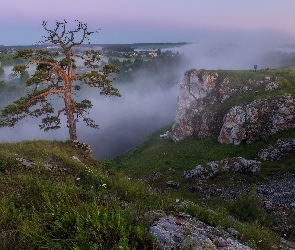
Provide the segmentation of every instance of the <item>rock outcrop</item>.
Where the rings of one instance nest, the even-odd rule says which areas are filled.
[[[188,215],[182,214],[184,215],[176,217],[174,216],[168,216],[160,218],[150,229],[150,233],[155,236],[157,244],[158,249],[195,249],[193,250],[210,249],[214,250],[221,249],[231,249],[250,250],[253,249],[243,244],[236,239],[240,234],[238,231],[233,228],[228,228],[227,231],[223,230],[219,228],[210,226]]]
[[[268,148],[261,149],[259,153],[258,154],[258,159],[263,160],[261,161],[266,161],[268,160],[273,162],[276,161],[281,160],[282,156],[289,153],[294,153],[295,151],[295,139],[289,140],[290,141],[286,141],[279,139],[278,139],[276,144],[274,145],[269,144],[267,147]]]
[[[176,114],[175,122],[169,135],[174,141],[178,141],[194,135],[200,138],[204,138],[210,136],[216,137],[220,143],[231,144],[251,143],[257,140],[266,138],[280,131],[290,129],[295,127],[295,98],[290,94],[286,94],[253,99],[257,99],[247,103],[233,106],[227,106],[220,109],[214,107],[221,105],[226,100],[234,95],[247,93],[258,94],[257,87],[263,88],[265,92],[272,91],[280,87],[281,78],[276,77],[273,83],[268,75],[262,80],[258,81],[249,79],[242,84],[236,86],[231,84],[229,78],[223,78],[215,72],[203,70],[189,70],[185,74],[180,84],[180,89],[178,97],[178,107]]]
[[[216,161],[210,162],[205,166],[198,165],[193,169],[185,171],[182,177],[185,179],[189,179],[200,180],[207,179],[213,176],[218,173],[231,171],[234,172],[244,173],[245,174],[258,175],[260,171],[261,167],[261,162],[253,160],[248,160],[244,158],[240,157],[236,157],[238,158],[226,159],[220,161]]]
[[[216,88],[216,80],[219,74],[205,71],[190,70],[186,72],[180,84],[180,89],[178,97],[178,108],[176,112],[176,116],[172,131],[169,136],[175,141],[181,140],[195,133],[195,126],[194,122],[192,118],[197,114],[210,105],[205,98]]]
[[[236,106],[230,109],[230,111],[225,115],[222,127],[218,139],[220,143],[231,143],[238,144],[242,142],[251,143],[259,139],[264,139],[280,131],[290,129],[295,127],[295,100],[292,95],[288,94],[256,100],[244,106]]]

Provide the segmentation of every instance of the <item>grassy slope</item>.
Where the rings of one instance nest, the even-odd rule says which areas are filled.
[[[252,158],[256,156],[258,149],[265,146],[266,142],[261,141],[251,145],[220,145],[213,137],[202,140],[192,138],[176,143],[166,140],[160,139],[159,135],[167,130],[169,126],[148,136],[142,144],[124,154],[102,164],[80,149],[75,148],[70,142],[46,141],[26,141],[18,143],[0,143],[0,249],[7,249],[153,249],[154,242],[147,232],[154,218],[146,214],[147,211],[157,210],[167,214],[173,212],[184,211],[212,225],[218,225],[223,228],[234,227],[242,233],[240,239],[255,248],[268,249],[274,244],[278,244],[278,237],[267,229],[262,221],[243,223],[228,219],[229,209],[225,206],[216,206],[213,200],[200,202],[200,197],[197,193],[192,194],[187,191],[181,176],[184,170],[194,167],[198,164],[205,164],[209,161],[235,156],[243,156],[247,158]],[[262,177],[279,170],[292,170],[294,158],[290,157],[288,159],[276,164],[263,164]],[[159,178],[147,179],[152,188],[148,191],[145,186],[147,183],[127,180],[126,175],[136,179],[145,176],[154,176],[154,171],[162,174]],[[171,179],[180,182],[185,187],[171,192],[162,184]],[[287,139],[295,137],[295,131],[289,131],[270,138],[269,142],[275,142],[277,138]],[[34,167],[24,167],[16,158],[23,157],[34,162]],[[293,83],[292,76],[287,76],[285,82],[285,91],[293,89]],[[190,200],[195,203],[185,206],[180,206],[180,201]],[[255,203],[252,197],[246,197],[247,202]],[[247,78],[247,73],[241,72],[240,76]],[[70,158],[75,155],[81,162]],[[259,72],[260,78],[264,77],[264,73]],[[171,167],[176,171],[168,171]],[[292,75],[293,71],[285,74]],[[235,71],[229,73],[236,75]]]
[[[74,148],[71,142],[45,141],[26,141],[17,143],[0,143],[0,249],[155,249],[154,240],[148,233],[149,228],[159,214],[167,214],[179,212],[186,212],[211,225],[218,225],[222,228],[234,227],[241,232],[241,240],[252,246],[267,249],[274,244],[278,244],[278,237],[256,223],[245,224],[228,219],[228,213],[223,209],[208,209],[208,205],[198,204],[190,204],[183,206],[180,202],[189,197],[181,197],[181,193],[171,193],[167,190],[147,189],[145,182],[131,181],[116,171],[106,171],[103,166],[111,166],[110,162],[101,164],[86,153],[81,149]],[[15,158],[23,158],[34,162],[34,166],[24,166]],[[76,156],[81,162],[71,158]],[[157,211],[155,216],[149,211]],[[164,143],[170,144],[171,142],[164,141]],[[179,197],[180,201],[175,200]]]
[[[124,249],[151,249],[154,241],[148,234],[148,227],[152,222],[145,216],[145,212],[154,209],[163,209],[159,198],[149,191],[140,183],[132,183],[125,178],[118,175],[110,175],[102,168],[100,163],[91,157],[81,149],[74,148],[70,142],[44,141],[26,141],[18,143],[0,143],[0,249],[116,249],[120,246]],[[22,157],[34,162],[34,166],[23,166],[16,158]],[[78,157],[82,162],[72,159],[72,155]],[[46,167],[46,163],[50,163],[50,167]]]
[[[270,143],[274,144],[279,139],[287,140],[295,138],[295,129],[282,132],[271,137],[266,141],[259,141],[253,144],[242,144],[238,146],[232,145],[223,145],[218,143],[217,139],[213,138],[200,139],[193,137],[187,139],[176,143],[168,139],[162,139],[159,135],[166,132],[166,128],[155,132],[147,137],[139,146],[123,154],[118,156],[113,159],[116,168],[128,176],[136,178],[142,178],[146,176],[151,175],[156,171],[163,175],[158,180],[159,188],[164,180],[166,182],[171,175],[175,176],[174,180],[183,183],[188,183],[181,178],[184,171],[193,168],[198,165],[204,165],[212,161],[241,156],[247,159],[255,159],[260,149],[265,147]],[[286,172],[295,172],[294,164],[295,156],[292,153],[281,161],[274,163],[266,162],[262,162],[261,179],[274,174]],[[169,168],[175,170],[174,172],[170,172]]]
[[[171,129],[170,125],[146,137],[144,141],[134,149],[127,152],[114,158],[115,169],[120,171],[130,177],[144,179],[153,187],[162,191],[169,192],[177,198],[182,198],[211,209],[224,209],[225,213],[230,213],[232,205],[217,197],[211,197],[207,199],[204,195],[197,192],[191,193],[188,188],[194,185],[193,181],[184,180],[181,176],[185,170],[191,169],[200,164],[204,165],[211,161],[219,160],[239,156],[249,159],[255,159],[260,149],[265,147],[270,143],[275,144],[278,138],[286,140],[295,138],[295,130],[284,131],[271,137],[266,141],[262,140],[250,145],[244,144],[238,146],[230,145],[220,145],[215,138],[200,139],[192,137],[176,143],[168,139],[160,138],[160,135]],[[228,77],[233,86],[242,86],[246,79],[261,80],[266,76],[270,76],[272,81],[277,77],[281,78],[281,87],[275,91],[267,92],[263,91],[264,86],[254,89],[259,94],[248,93],[231,97],[226,101],[213,107],[213,109],[223,112],[228,110],[234,105],[246,103],[259,98],[287,93],[295,93],[295,72],[288,70],[272,70],[268,71],[221,71],[222,78]],[[242,186],[251,183],[254,185],[259,181],[263,181],[271,176],[289,172],[295,173],[295,154],[290,154],[282,160],[274,163],[268,162],[263,162],[260,176],[256,177],[235,174],[234,176],[226,174],[221,175],[219,179],[212,179],[207,182],[207,186],[221,187],[228,186]],[[254,219],[261,225],[267,228],[271,228],[276,223],[280,223],[264,211],[260,210],[263,216]],[[180,183],[181,188],[176,190],[166,188],[165,183],[170,180]],[[253,202],[252,197],[244,197],[244,202],[249,203]],[[289,235],[290,239],[294,239],[294,235]],[[229,181],[229,178],[234,178],[235,181]]]

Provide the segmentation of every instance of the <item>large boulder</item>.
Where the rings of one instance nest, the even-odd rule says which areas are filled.
[[[219,173],[231,171],[245,174],[254,175],[258,175],[260,171],[261,167],[261,163],[260,161],[252,160],[248,160],[244,158],[240,157],[235,157],[237,158],[228,159],[224,159],[220,161],[216,161],[210,162],[205,166],[198,165],[193,169],[184,171],[184,174],[181,176],[185,179],[192,179],[197,181],[200,180],[207,179]]]
[[[195,250],[210,249],[214,250],[221,249],[232,249],[249,250],[253,249],[249,247],[236,240],[236,235],[240,234],[238,231],[232,228],[228,228],[227,231],[217,228],[208,225],[188,215],[176,216],[169,216],[163,217],[153,223],[155,224],[150,228],[149,232],[156,237],[157,249],[191,249]]]

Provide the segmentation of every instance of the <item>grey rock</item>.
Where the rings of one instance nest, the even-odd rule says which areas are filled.
[[[200,179],[204,178],[203,174],[205,173],[205,169],[200,165],[197,166],[193,169],[192,170],[184,171],[184,173],[182,177],[185,179],[202,178]]]
[[[177,188],[181,187],[180,186],[180,183],[172,181],[168,181],[167,183],[166,181],[166,187]]]
[[[239,157],[231,159],[232,163],[230,166],[229,161],[228,159],[222,160],[220,162],[214,161],[215,162],[210,162],[205,166],[204,167],[200,165],[197,166],[193,169],[184,171],[184,174],[181,176],[185,179],[204,180],[209,178],[215,175],[220,172],[229,171],[244,173],[245,174],[258,175],[260,171],[261,167],[261,162],[254,160],[248,160],[241,157]]]
[[[295,139],[289,140],[290,141],[286,141],[279,139],[278,139],[276,144],[274,145],[267,145],[269,146],[265,148],[260,150],[258,154],[258,158],[261,160],[266,161],[277,161],[281,160],[284,154],[289,154],[287,153],[295,152]]]
[[[237,157],[235,162],[233,164],[232,171],[237,172],[246,173],[250,173],[256,175],[258,175],[260,171],[261,167],[261,162],[260,162],[253,160],[246,160],[246,159],[241,157]]]
[[[149,232],[156,237],[157,247],[160,249],[191,249],[195,250],[210,249],[215,250],[224,248],[226,249],[230,249],[251,250],[251,248],[241,243],[237,240],[232,238],[232,235],[229,233],[216,227],[212,227],[200,221],[197,221],[194,217],[182,215],[181,217],[177,217],[171,216],[163,217],[153,223],[155,224],[150,228]],[[236,237],[239,233],[234,229],[229,229]]]

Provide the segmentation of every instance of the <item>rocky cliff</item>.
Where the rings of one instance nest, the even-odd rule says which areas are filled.
[[[171,138],[175,141],[183,139],[194,134],[196,130],[196,125],[194,122],[194,117],[199,114],[207,107],[211,105],[206,97],[208,97],[212,90],[216,88],[216,79],[218,75],[214,73],[210,73],[206,71],[191,70],[186,72],[180,84],[180,89],[178,97],[178,108],[176,114],[175,122],[173,126],[172,132],[170,134]]]
[[[190,70],[185,73],[180,85],[180,89],[178,97],[178,107],[176,114],[175,122],[169,135],[174,141],[178,141],[193,135],[203,138],[210,136],[215,136],[220,143],[229,143],[240,144],[241,142],[250,143],[260,139],[264,139],[280,131],[295,127],[295,114],[294,116],[295,101],[293,95],[280,92],[277,94],[267,94],[282,87],[283,79],[280,77],[274,77],[272,82],[266,71],[263,79],[255,80],[248,79],[241,83],[234,82],[230,77],[227,77],[219,71],[194,70]],[[243,94],[247,95],[248,99],[243,100]],[[226,99],[230,99],[229,103]]]

